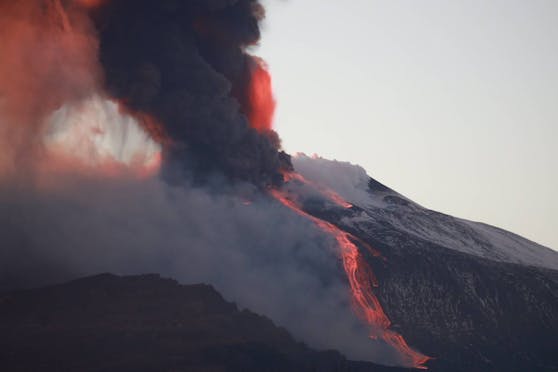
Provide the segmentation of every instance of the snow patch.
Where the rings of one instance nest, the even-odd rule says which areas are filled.
[[[315,155],[311,157],[298,153],[293,159],[294,169],[305,178],[313,182],[330,188],[352,204],[364,210],[342,219],[340,223],[364,231],[378,239],[385,241],[385,236],[380,236],[382,230],[375,227],[381,224],[403,233],[432,243],[442,247],[481,257],[489,260],[542,267],[558,270],[558,252],[507,231],[486,224],[464,220],[424,208],[392,190],[377,191],[369,187],[369,177],[362,167],[346,162],[328,160]],[[396,244],[396,242],[385,242],[391,244]]]

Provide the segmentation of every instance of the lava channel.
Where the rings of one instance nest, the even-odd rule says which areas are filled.
[[[379,257],[380,253],[361,240],[331,223],[316,217],[305,211],[282,190],[273,189],[269,192],[274,198],[299,215],[308,219],[323,231],[334,237],[338,244],[342,261],[350,286],[354,311],[360,319],[370,326],[369,338],[374,339],[381,339],[396,350],[401,357],[403,364],[419,369],[427,369],[425,363],[432,358],[412,349],[401,335],[390,329],[391,324],[372,288],[378,286],[378,282],[370,267],[361,256],[358,246],[353,242],[358,242],[371,252],[375,256]],[[294,172],[285,175],[287,181],[296,180],[314,188],[325,197],[341,207],[350,208],[351,204],[333,191],[323,187],[316,187],[302,176]]]

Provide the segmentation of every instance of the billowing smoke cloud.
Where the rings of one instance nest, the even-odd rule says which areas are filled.
[[[167,152],[167,160],[179,163],[188,170],[200,174],[218,171],[233,179],[246,180],[260,185],[277,184],[281,182],[280,168],[289,166],[288,156],[279,152],[279,141],[271,126],[274,103],[271,94],[270,78],[261,62],[246,53],[245,48],[258,42],[260,35],[258,22],[264,15],[262,6],[255,0],[200,0],[180,1],[114,0],[94,10],[93,14],[99,33],[101,63],[105,72],[107,88],[111,95],[133,110],[139,110],[154,115],[163,126],[172,143]]]
[[[303,174],[306,179],[318,185],[334,190],[345,200],[353,204],[363,207],[367,206],[374,202],[368,191],[368,186],[370,178],[363,167],[346,162],[326,159],[315,155],[311,157],[299,152],[292,159],[293,164],[298,173]]]
[[[246,53],[246,48],[259,40],[258,22],[265,12],[256,0],[221,1],[83,0],[0,0],[0,118],[3,153],[0,159],[0,173],[30,166],[31,158],[41,157],[42,141],[46,130],[45,117],[63,106],[99,95],[118,102],[124,110],[135,116],[147,115],[155,120],[139,120],[157,140],[165,140],[165,164],[179,165],[184,173],[200,178],[217,172],[233,180],[245,180],[261,186],[281,183],[281,168],[290,168],[290,158],[281,151],[278,136],[271,129],[274,106],[270,78],[262,61]]]

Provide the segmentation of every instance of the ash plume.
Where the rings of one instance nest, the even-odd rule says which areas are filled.
[[[177,1],[113,0],[91,11],[98,30],[100,61],[105,73],[106,87],[110,94],[131,109],[149,113],[158,119],[170,141],[165,158],[168,162],[178,164],[187,172],[197,175],[218,171],[233,179],[249,181],[259,185],[277,184],[281,182],[280,169],[289,166],[289,157],[280,152],[278,136],[271,129],[270,117],[261,118],[255,115],[250,88],[262,67],[256,58],[248,55],[245,48],[258,42],[260,35],[258,22],[264,14],[261,4],[254,0]],[[248,118],[259,120],[251,123]],[[272,106],[266,109],[272,112]]]

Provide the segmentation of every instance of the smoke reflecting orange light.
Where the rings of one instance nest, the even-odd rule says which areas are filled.
[[[51,158],[56,159],[66,158],[65,165],[81,163],[81,168],[89,167],[102,171],[102,173],[115,175],[121,172],[132,173],[142,177],[146,177],[156,174],[161,164],[161,144],[154,140],[153,134],[146,131],[146,127],[160,128],[153,118],[144,113],[136,115],[122,109],[119,104],[98,94],[88,99],[82,101],[64,105],[49,116],[46,123],[47,133],[45,139],[45,147]],[[68,161],[71,157],[75,161]]]
[[[246,113],[252,128],[260,132],[270,131],[272,127],[276,104],[273,94],[271,77],[263,60],[256,57],[252,57],[249,91],[249,106]]]
[[[76,0],[77,3],[82,6],[86,8],[94,8],[98,7],[102,5],[107,1],[105,0]]]

